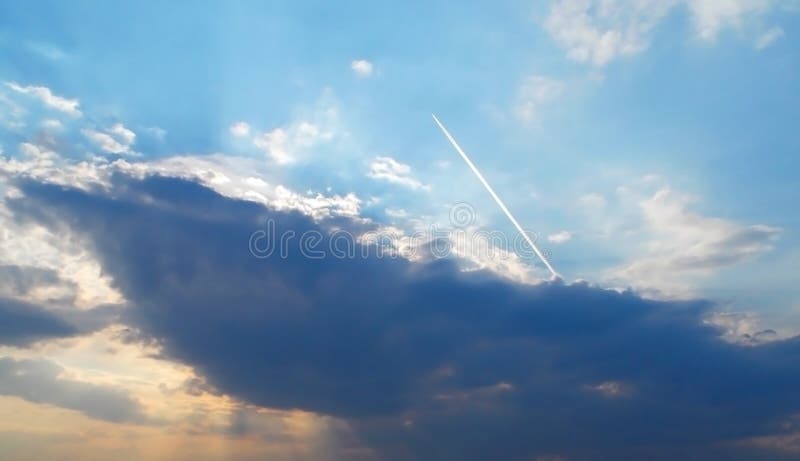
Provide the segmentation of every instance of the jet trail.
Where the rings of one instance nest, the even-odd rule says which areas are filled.
[[[523,229],[477,168],[468,157],[445,127],[433,113],[432,116],[434,120],[449,141],[480,181],[517,230],[532,248],[540,259],[551,273],[554,278],[559,278],[558,274],[551,265],[539,249],[528,236]]]

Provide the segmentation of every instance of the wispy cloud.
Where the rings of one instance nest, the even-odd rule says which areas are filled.
[[[784,32],[782,28],[776,26],[768,30],[758,37],[756,41],[755,46],[757,50],[762,50],[767,48],[773,44],[784,36]]]
[[[691,196],[677,192],[665,186],[638,204],[644,220],[645,230],[649,236],[640,249],[640,254],[622,266],[609,270],[607,274],[611,279],[620,281],[650,293],[669,296],[691,296],[697,276],[707,276],[722,268],[728,267],[754,258],[772,249],[782,230],[778,228],[762,224],[743,225],[720,218],[701,215],[690,210],[689,205],[694,200]]]
[[[80,116],[79,103],[78,99],[69,99],[53,94],[51,90],[44,86],[24,86],[20,85],[15,82],[6,82],[6,85],[11,89],[17,92],[30,95],[38,99],[47,106],[59,111],[75,116]]]

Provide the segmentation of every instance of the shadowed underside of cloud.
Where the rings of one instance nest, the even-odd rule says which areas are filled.
[[[64,370],[58,365],[47,360],[17,360],[7,357],[0,357],[0,394],[17,396],[29,401],[50,404],[79,411],[91,417],[114,422],[143,422],[145,418],[138,403],[124,392],[114,388],[60,377]]]
[[[78,329],[52,313],[37,306],[28,303],[6,298],[0,298],[0,344],[22,346],[43,339],[71,336],[77,333]]]
[[[518,285],[482,272],[462,272],[450,261],[418,263],[374,257],[345,259],[303,257],[297,244],[288,244],[286,257],[254,258],[249,251],[249,237],[269,218],[276,220],[276,233],[318,231],[324,236],[319,248],[329,248],[325,222],[317,223],[298,213],[272,211],[255,204],[227,199],[194,183],[165,178],[138,180],[116,177],[110,192],[88,192],[31,182],[18,184],[25,195],[8,204],[18,217],[86,234],[106,270],[131,304],[126,320],[146,338],[160,341],[165,355],[196,367],[217,390],[265,407],[304,409],[344,418],[383,459],[534,459],[538,456],[564,455],[572,459],[616,459],[626,457],[703,459],[729,457],[726,442],[786,430],[785,422],[800,409],[799,342],[795,339],[750,348],[721,341],[719,331],[701,322],[710,304],[703,302],[657,302],[581,284]]]
[[[80,310],[69,308],[62,309],[43,306],[11,298],[0,297],[0,345],[22,347],[41,340],[70,337],[93,332],[101,329],[117,321],[123,306],[119,305],[102,305],[90,310]],[[0,269],[14,268],[6,274],[17,272],[18,266],[0,266]]]

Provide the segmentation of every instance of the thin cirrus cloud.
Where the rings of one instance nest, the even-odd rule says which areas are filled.
[[[275,220],[278,231],[317,232],[328,242],[326,227],[303,215],[229,199],[190,181],[153,177],[142,180],[115,175],[109,191],[68,189],[28,180],[17,183],[24,193],[10,203],[15,215],[51,226],[67,225],[87,240],[132,306],[124,315],[142,341],[162,343],[164,355],[192,366],[216,389],[255,405],[272,408],[297,408],[341,418],[354,430],[365,447],[388,459],[420,459],[435,451],[438,459],[535,459],[539,456],[610,458],[655,457],[677,452],[694,459],[729,459],[732,453],[760,449],[747,441],[759,435],[791,435],[791,429],[774,425],[800,411],[800,375],[792,365],[800,352],[796,338],[746,346],[725,342],[721,330],[703,321],[715,306],[705,301],[661,302],[582,284],[549,283],[532,286],[502,280],[485,271],[462,272],[450,262],[413,263],[400,259],[361,258],[323,258],[310,263],[295,245],[281,258],[255,259],[244,244],[253,231],[253,215]]]

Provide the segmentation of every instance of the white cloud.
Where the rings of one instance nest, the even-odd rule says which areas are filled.
[[[752,20],[763,16],[779,3],[774,0],[557,0],[551,6],[550,11],[543,24],[545,29],[559,45],[566,49],[568,58],[576,61],[589,63],[601,67],[618,58],[637,54],[648,48],[655,27],[677,7],[684,7],[690,15],[697,34],[702,40],[713,40],[724,27],[740,28]],[[772,40],[780,37],[775,35]]]
[[[597,66],[603,66],[617,57],[633,55],[642,51],[648,47],[651,32],[670,8],[676,4],[678,0],[558,0],[552,4],[549,14],[544,23],[545,29],[562,47],[566,48],[568,57],[574,61],[591,63]]]
[[[421,189],[430,190],[429,186],[423,184],[411,176],[411,167],[397,161],[391,157],[385,156],[375,158],[370,165],[370,169],[366,176],[374,179],[383,180],[408,187],[412,189]]]
[[[19,147],[20,152],[32,160],[41,161],[47,161],[48,163],[56,158],[57,154],[51,150],[43,146],[30,143],[21,143]]]
[[[254,172],[263,172],[263,163],[255,159],[223,155],[211,155],[209,156],[177,156],[150,162],[129,162],[120,160],[113,163],[113,169],[138,177],[156,174],[193,180],[213,189],[224,196],[257,202],[279,210],[296,210],[316,219],[320,219],[332,216],[347,216],[360,220],[361,199],[353,193],[344,194],[300,193],[280,185],[273,185],[261,178],[254,176]]]
[[[563,93],[565,86],[562,82],[546,77],[539,75],[532,75],[524,79],[519,88],[517,100],[516,112],[519,117],[524,120],[531,120],[535,118],[540,107],[545,104],[556,99]]]
[[[288,135],[284,129],[277,128],[271,131],[262,133],[254,138],[254,145],[265,152],[268,155],[278,164],[286,164],[291,163],[294,159],[288,151],[287,142]]]
[[[649,236],[639,250],[640,254],[624,265],[610,270],[607,275],[612,279],[656,295],[667,296],[687,296],[692,294],[692,286],[697,282],[697,278],[709,276],[718,270],[756,257],[770,250],[781,233],[781,229],[761,224],[743,225],[719,218],[705,216],[689,211],[688,207],[693,198],[664,187],[638,204]]]
[[[361,59],[357,60],[353,60],[350,65],[351,68],[356,75],[363,78],[370,77],[373,72],[373,64],[366,60]]]
[[[120,154],[132,154],[131,146],[135,141],[136,137],[135,133],[127,128],[122,123],[117,123],[105,131],[101,131],[90,129],[85,129],[81,130],[84,135],[102,150],[107,153]]]
[[[268,186],[268,183],[263,180],[263,179],[256,177],[248,177],[245,179],[245,183],[250,186],[259,188]]]
[[[90,308],[104,304],[122,303],[122,296],[113,288],[110,278],[103,274],[99,263],[78,235],[74,235],[65,229],[55,230],[15,219],[4,201],[0,200],[0,265],[28,267],[50,271],[58,275],[58,282],[42,286],[21,294],[20,298],[34,302],[51,302],[55,299],[67,299],[77,308]],[[107,177],[107,163],[101,160],[94,164],[83,162],[67,162],[51,149],[42,145],[27,142],[19,144],[19,151],[24,157],[12,158],[0,157],[0,191],[5,186],[3,178],[12,177],[30,177],[51,183],[81,188],[104,183],[102,177]],[[8,198],[22,193],[11,190]]]
[[[757,50],[762,50],[770,46],[775,42],[784,36],[784,32],[782,28],[776,26],[768,30],[761,35],[756,41],[755,46]]]
[[[120,142],[126,145],[130,145],[134,143],[136,138],[135,133],[120,123],[117,123],[110,128],[108,132],[116,137],[120,140]]]
[[[250,132],[250,125],[242,120],[231,125],[229,129],[230,133],[235,137],[244,137],[249,136]]]
[[[572,239],[572,234],[568,231],[564,230],[547,236],[547,240],[552,243],[557,244],[565,243]]]
[[[253,141],[254,145],[270,157],[277,163],[283,165],[294,162],[299,151],[309,148],[320,142],[332,139],[334,134],[330,131],[325,131],[315,124],[307,121],[301,121],[288,126],[274,129],[254,136]]]
[[[102,150],[108,153],[121,154],[129,153],[129,147],[121,143],[108,134],[89,129],[82,130],[84,135],[98,146]]]
[[[300,193],[278,184],[267,176],[275,169],[265,169],[262,161],[248,157],[236,157],[228,155],[178,156],[148,160],[132,157],[112,161],[105,157],[95,157],[85,161],[77,162],[63,158],[41,146],[30,144],[20,148],[29,157],[24,161],[0,156],[0,176],[28,176],[40,181],[85,189],[101,186],[109,188],[111,176],[118,171],[139,178],[155,175],[182,178],[198,182],[227,197],[257,202],[278,210],[296,210],[315,219],[323,219],[335,216],[345,216],[368,225],[370,220],[361,216],[362,201],[355,193],[337,194],[309,191]],[[15,250],[14,258],[7,261],[30,261],[31,253],[48,268],[63,268],[58,270],[65,280],[79,284],[79,301],[82,306],[91,307],[105,302],[116,303],[123,301],[88,253],[78,248],[69,247],[65,250],[51,248],[63,240],[62,244],[81,245],[80,239],[49,234],[45,229],[26,231],[4,224],[2,201],[0,202],[0,232],[0,265]],[[504,277],[526,283],[539,283],[543,269],[530,265],[528,261],[491,239],[489,234],[480,234],[474,238],[453,240],[453,256],[459,259],[465,270],[488,269]],[[410,257],[423,251],[425,242],[411,237],[398,230],[396,243],[402,257]],[[406,210],[386,208],[386,214],[401,217],[411,225],[420,225],[420,230],[426,230],[423,224],[411,218]],[[381,158],[397,174],[408,176],[411,171],[410,167]],[[30,236],[26,241],[12,240],[4,243],[3,238],[9,236]],[[367,205],[375,205],[379,200],[372,198]]]
[[[713,325],[723,330],[723,339],[735,343],[745,345],[755,345],[786,338],[775,331],[761,326],[761,318],[755,314],[744,312],[712,312],[704,321],[704,323]]]
[[[438,236],[431,233],[431,227],[426,222],[405,216],[404,228],[393,226],[383,226],[370,230],[359,236],[358,241],[365,244],[380,245],[385,254],[396,255],[412,261],[425,261],[443,256],[434,252],[434,247],[441,251],[447,248],[447,253],[457,261],[462,271],[488,270],[504,278],[525,284],[536,284],[546,280],[549,275],[544,268],[532,265],[528,259],[522,257],[509,247],[509,243],[499,231],[492,231],[475,227],[455,229],[444,227],[438,230],[444,231]],[[388,215],[392,209],[386,209]],[[435,239],[440,243],[434,244]]]
[[[79,103],[78,99],[69,99],[55,95],[52,92],[49,88],[42,86],[22,86],[14,82],[5,82],[8,87],[17,92],[33,96],[41,101],[48,106],[59,111],[75,116],[80,116]]]

